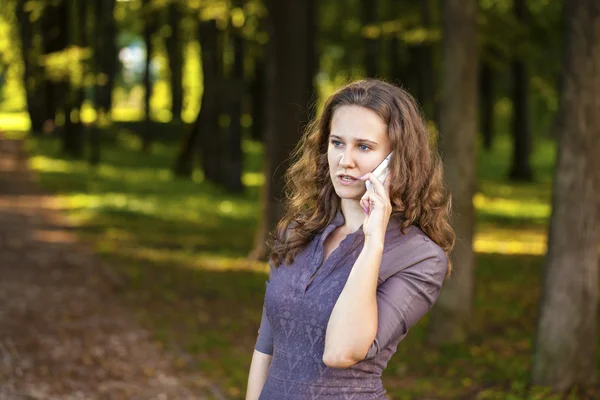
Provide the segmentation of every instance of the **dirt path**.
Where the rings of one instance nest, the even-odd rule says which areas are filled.
[[[152,343],[147,332],[137,327],[129,312],[120,305],[114,292],[119,280],[83,244],[78,243],[52,197],[44,194],[32,180],[18,142],[0,139],[0,400],[25,399],[200,399],[221,398],[207,380],[197,376],[177,376],[169,358]]]

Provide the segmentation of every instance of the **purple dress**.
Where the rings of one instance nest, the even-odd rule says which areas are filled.
[[[364,242],[362,227],[347,236],[330,255],[309,284],[310,278],[321,264],[324,256],[324,241],[332,231],[344,224],[343,214],[339,210],[333,221],[299,253],[291,265],[271,266],[265,295],[262,318],[255,349],[272,357],[267,379],[260,395],[260,400],[341,400],[386,399],[381,375],[397,346],[414,324],[430,310],[439,295],[447,271],[447,258],[443,250],[416,226],[409,227],[404,235],[400,232],[400,220],[390,219],[387,229],[377,288],[378,330],[375,339],[363,360],[346,369],[329,368],[322,362],[327,324],[334,306],[362,249]]]

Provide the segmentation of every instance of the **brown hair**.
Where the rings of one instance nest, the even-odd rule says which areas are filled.
[[[291,264],[298,253],[308,244],[315,234],[331,223],[341,205],[330,178],[327,154],[331,122],[334,112],[342,106],[362,106],[377,113],[387,126],[390,143],[393,154],[390,164],[391,177],[390,196],[392,207],[392,217],[402,217],[401,231],[404,235],[407,226],[416,225],[448,255],[447,277],[451,274],[452,266],[449,255],[454,245],[455,235],[449,222],[451,213],[451,195],[445,187],[443,179],[443,168],[434,139],[431,141],[423,116],[413,97],[403,89],[379,80],[369,79],[354,82],[342,87],[328,99],[320,116],[311,122],[292,154],[293,162],[285,174],[286,189],[286,199],[284,203],[284,214],[269,241],[271,265],[278,266],[283,262]]]

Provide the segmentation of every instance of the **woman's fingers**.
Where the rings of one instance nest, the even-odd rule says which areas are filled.
[[[369,176],[369,180],[371,183],[375,194],[380,195],[387,193],[385,188],[382,182],[376,177],[372,174]]]
[[[383,195],[389,193],[389,184],[388,182],[387,189],[384,185],[375,175],[371,173],[368,173],[363,176],[360,179],[364,181],[368,180],[371,184],[372,188],[374,194],[379,195]],[[386,176],[385,180],[388,180],[389,172]]]
[[[372,191],[367,190],[361,199],[360,203],[363,208],[366,208],[366,212],[370,213],[373,208],[378,207],[386,208],[387,204],[391,207],[391,204],[389,198],[389,189],[390,185],[389,172],[386,176],[383,183],[371,173],[369,173],[360,178],[364,181],[369,180],[372,186]]]
[[[361,198],[360,203],[363,208],[369,214],[376,207],[385,207],[385,203],[383,199],[378,195],[372,192],[367,191]]]

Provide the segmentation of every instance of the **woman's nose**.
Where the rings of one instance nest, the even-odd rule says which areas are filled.
[[[343,167],[352,165],[353,161],[350,152],[342,152],[340,157],[339,164],[340,166],[344,166]]]

